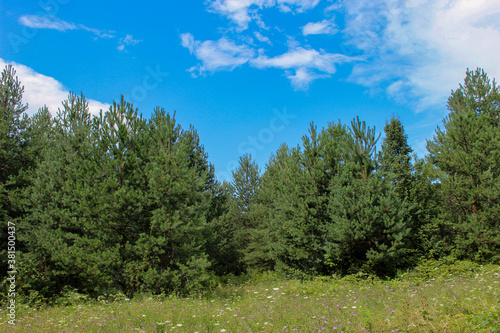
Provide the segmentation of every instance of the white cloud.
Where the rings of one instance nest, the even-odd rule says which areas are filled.
[[[272,68],[283,69],[287,78],[289,78],[294,88],[303,90],[307,89],[310,83],[316,79],[328,77],[336,71],[336,64],[340,64],[349,62],[365,60],[361,57],[351,57],[340,54],[336,54],[328,53],[322,50],[318,51],[314,49],[306,49],[302,47],[295,41],[289,44],[289,51],[280,55],[272,57],[265,55],[263,49],[259,49],[258,52],[246,45],[238,45],[226,38],[222,38],[216,41],[207,40],[202,42],[195,40],[192,34],[188,33],[180,34],[181,40],[181,45],[189,50],[201,63],[189,69],[194,77],[205,74],[207,72],[214,72],[223,70],[230,71],[239,66],[246,64],[259,69]]]
[[[327,78],[331,76],[328,74],[317,74],[304,67],[299,67],[293,71],[289,70],[286,71],[286,77],[290,80],[293,87],[297,90],[307,90],[310,84],[315,80],[321,78]]]
[[[197,59],[202,63],[189,69],[193,76],[202,75],[206,72],[213,72],[223,70],[231,71],[235,68],[244,64],[254,57],[255,51],[246,45],[237,45],[232,41],[225,38],[222,38],[216,41],[209,40],[201,42],[195,40],[192,34],[188,33],[185,33],[181,35],[181,46],[188,48],[191,54],[195,55]]]
[[[292,86],[296,89],[307,89],[310,83],[314,80],[320,78],[328,77],[336,71],[335,65],[349,62],[363,60],[359,57],[350,57],[340,54],[334,54],[312,49],[305,49],[301,47],[296,47],[281,55],[270,58],[264,55],[261,55],[251,61],[251,65],[258,68],[277,68],[286,70],[286,76],[291,80]]]
[[[326,19],[323,20],[319,22],[311,22],[302,27],[302,32],[304,36],[310,35],[321,34],[334,34],[338,32],[338,30],[336,27],[335,23],[330,20]]]
[[[256,31],[255,30],[254,35],[260,42],[266,43],[270,45],[272,45],[272,43],[269,38],[261,34],[260,32]]]
[[[239,31],[242,31],[248,28],[249,23],[252,21],[256,21],[261,28],[265,26],[259,13],[259,10],[276,6],[283,12],[296,12],[300,13],[313,8],[318,4],[320,0],[209,0],[208,2],[210,11],[220,14],[228,18],[237,25]]]
[[[59,19],[55,17],[39,16],[33,15],[24,15],[19,18],[19,23],[25,26],[38,29],[52,29],[60,31],[73,30],[78,29],[74,23],[67,22]]]
[[[88,27],[82,24],[76,24],[71,22],[67,22],[60,19],[54,16],[23,15],[19,19],[19,24],[29,27],[39,29],[48,29],[57,30],[63,32],[69,30],[84,30],[93,33],[96,37],[103,38],[113,38],[114,36],[112,31],[102,30],[97,29]]]
[[[298,13],[304,12],[315,7],[320,1],[321,0],[278,0],[277,3],[281,11],[287,12],[291,12],[294,8]]]
[[[134,46],[139,43],[143,41],[134,39],[132,35],[128,34],[127,33],[126,37],[120,39],[118,43],[119,44],[117,48],[120,51],[124,51],[125,47],[125,46],[130,45]]]
[[[63,85],[62,83],[51,77],[43,75],[24,65],[12,62],[6,62],[0,58],[0,67],[2,72],[6,65],[11,64],[14,68],[19,79],[24,88],[23,102],[30,104],[27,113],[32,115],[45,105],[48,107],[52,115],[56,115],[58,108],[62,108],[62,101],[67,99],[69,92]],[[97,115],[101,109],[104,111],[111,105],[94,100],[88,99],[90,113]]]
[[[346,12],[346,26],[345,33],[350,44],[364,52],[373,61],[355,65],[351,78],[356,82],[371,88],[386,87],[388,93],[397,98],[418,99],[418,108],[422,110],[428,107],[444,104],[452,89],[456,89],[463,80],[466,68],[474,69],[478,67],[483,67],[490,77],[500,78],[500,63],[497,58],[500,53],[500,2],[483,0],[438,0],[406,1],[402,2],[389,0],[356,0],[358,1],[343,1]]]
[[[237,24],[239,30],[243,30],[247,29],[250,21],[257,18],[256,8],[270,7],[274,1],[272,0],[211,0],[209,3],[209,10],[219,14],[225,16]]]

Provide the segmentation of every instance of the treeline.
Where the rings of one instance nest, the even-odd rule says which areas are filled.
[[[218,181],[195,128],[183,129],[172,115],[158,107],[148,120],[123,99],[98,116],[91,116],[84,96],[70,95],[54,118],[45,107],[29,118],[25,113],[28,106],[22,103],[23,88],[10,65],[3,70],[0,86],[0,164],[1,274],[7,278],[7,221],[16,224],[16,245],[17,291],[32,300],[46,300],[73,290],[93,296],[121,292],[131,296],[139,292],[157,293],[190,292],[210,287],[217,277],[258,270],[277,270],[290,274],[318,275],[364,273],[386,277],[417,264],[420,259],[452,256],[459,259],[498,263],[500,259],[500,172],[499,87],[481,70],[467,71],[465,81],[448,99],[449,114],[428,145],[429,155],[422,159],[415,158],[400,120],[396,116],[387,122],[380,153],[375,150],[380,135],[356,117],[349,125],[333,122],[321,130],[312,124],[300,147],[289,147],[284,144],[273,154],[262,173],[249,155],[242,156],[231,183]]]

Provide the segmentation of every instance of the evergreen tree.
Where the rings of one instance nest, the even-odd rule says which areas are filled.
[[[403,259],[406,253],[405,239],[410,231],[410,219],[408,206],[405,201],[398,198],[390,181],[374,172],[377,166],[375,147],[377,140],[375,136],[375,129],[367,128],[365,123],[356,118],[351,124],[349,131],[350,135],[345,137],[343,144],[347,157],[345,163],[341,165],[339,175],[331,183],[328,209],[332,223],[327,226],[326,233],[325,256],[328,262],[338,271],[345,273],[350,273],[362,270],[382,276],[395,274],[395,269],[403,265]]]
[[[96,149],[99,138],[97,120],[91,118],[85,98],[71,94],[64,103],[55,120],[54,137],[53,143],[44,151],[33,181],[28,190],[29,194],[28,213],[22,223],[20,235],[29,252],[23,255],[19,276],[22,282],[21,288],[43,298],[50,298],[69,288],[75,288],[82,292],[92,294],[107,291],[115,286],[113,273],[117,271],[121,261],[119,255],[116,231],[101,218],[109,211],[98,190],[106,176],[103,172],[103,153]]]
[[[217,182],[210,192],[211,194],[211,201],[209,210],[207,215],[208,227],[206,230],[204,238],[206,241],[206,251],[210,258],[211,262],[211,268],[217,276],[224,276],[230,274],[240,275],[243,271],[243,264],[241,256],[241,244],[238,243],[236,237],[238,230],[237,225],[234,221],[234,212],[230,207],[234,207],[233,200],[234,190],[230,183],[224,181],[223,183]]]
[[[325,261],[325,231],[331,223],[328,213],[329,184],[333,181],[337,174],[339,165],[344,160],[341,144],[343,137],[346,133],[345,126],[331,123],[318,134],[316,127],[312,124],[308,136],[303,136],[303,150],[299,147],[290,149],[285,146],[281,147],[269,165],[265,177],[266,196],[272,203],[268,205],[270,252],[277,265],[287,270],[297,270],[312,274],[327,274],[331,272],[331,268]]]
[[[409,257],[409,264],[413,265],[416,259],[423,257],[436,258],[443,257],[450,253],[451,242],[449,229],[447,225],[439,216],[442,209],[440,195],[439,196],[441,184],[437,180],[437,171],[428,157],[424,159],[415,159],[413,170],[413,175],[411,187],[409,194],[410,202],[412,205],[412,231],[410,237],[414,251],[414,255]]]
[[[17,217],[18,213],[14,210],[16,203],[11,195],[14,190],[19,187],[16,178],[17,175],[22,166],[22,161],[20,157],[22,141],[21,139],[22,121],[21,116],[27,109],[28,105],[22,102],[24,88],[16,75],[15,69],[11,65],[7,65],[2,72],[0,80],[0,220],[4,223]],[[1,229],[6,231],[6,227]]]
[[[2,70],[0,81],[0,228],[1,226],[0,235],[0,275],[6,278],[7,266],[7,226],[8,222],[17,222],[17,220],[22,213],[20,205],[18,193],[23,187],[23,183],[19,178],[19,172],[23,168],[22,151],[23,142],[22,137],[23,122],[21,116],[27,109],[28,105],[22,102],[24,88],[16,75],[16,72],[12,66],[8,65]]]
[[[388,176],[395,186],[397,194],[401,199],[408,198],[411,187],[412,179],[412,172],[411,155],[413,151],[408,144],[404,128],[400,120],[393,116],[390,121],[384,126],[385,137],[382,144],[382,149],[379,160],[380,164],[379,169],[386,176]]]
[[[232,172],[233,178],[232,185],[234,189],[235,201],[237,212],[242,215],[248,214],[250,211],[250,207],[260,183],[260,172],[255,160],[254,162],[249,154],[240,157],[238,168]],[[245,223],[241,227],[248,227],[249,225]],[[252,221],[244,221],[248,223]]]
[[[232,172],[233,180],[231,183],[231,188],[233,192],[232,200],[230,205],[229,216],[234,227],[235,231],[235,241],[239,248],[240,258],[243,264],[244,257],[248,254],[248,246],[253,241],[252,236],[253,232],[258,226],[256,217],[253,210],[255,197],[260,185],[261,176],[258,166],[252,159],[250,155],[246,154],[240,158],[238,168]]]
[[[415,264],[419,257],[429,255],[434,256],[443,254],[446,249],[446,234],[437,218],[439,210],[438,198],[436,196],[436,190],[439,184],[435,183],[435,171],[426,160],[414,157],[414,164],[412,164],[412,149],[408,143],[404,128],[400,120],[393,116],[384,128],[385,135],[379,160],[380,164],[378,170],[383,176],[391,181],[399,200],[406,200],[410,205],[410,213],[412,218],[411,233],[408,238],[409,245],[411,249],[406,256],[409,265]]]
[[[206,154],[199,144],[199,137],[192,127],[186,132],[176,123],[175,118],[166,113],[163,109],[157,108],[149,122],[149,138],[148,161],[144,170],[148,180],[147,199],[150,204],[151,217],[150,222],[140,234],[136,242],[127,248],[128,256],[135,259],[128,262],[125,271],[130,287],[136,290],[144,289],[154,293],[167,292],[174,290],[184,291],[199,290],[211,280],[213,274],[209,269],[211,264],[206,251],[206,239],[207,217],[210,206],[210,193],[208,189],[212,183],[212,167],[208,164]]]
[[[449,223],[449,232],[455,235],[455,254],[460,258],[468,258],[483,261],[497,261],[500,257],[500,197],[500,132],[499,128],[500,96],[499,88],[495,81],[491,82],[483,70],[479,69],[475,71],[467,71],[463,85],[453,92],[448,100],[449,115],[443,120],[444,130],[438,128],[434,137],[427,145],[430,157],[438,170],[443,209],[442,218],[445,223]]]
[[[273,270],[281,252],[276,250],[280,247],[280,236],[277,231],[283,212],[282,212],[280,203],[286,190],[285,183],[287,179],[285,175],[286,168],[285,164],[288,158],[289,150],[287,146],[283,144],[270,158],[265,172],[262,176],[252,209],[257,223],[251,234],[251,241],[248,247],[248,252],[245,258],[245,262],[250,269],[257,270]]]

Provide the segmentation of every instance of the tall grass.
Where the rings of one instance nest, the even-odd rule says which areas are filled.
[[[15,327],[8,325],[4,308],[1,312],[0,330],[23,332],[128,332],[133,331],[156,332],[500,332],[500,284],[500,266],[480,266],[469,263],[460,263],[449,266],[439,262],[429,262],[413,271],[403,273],[396,279],[387,281],[365,277],[348,276],[344,278],[332,277],[318,277],[305,281],[284,279],[273,273],[264,274],[251,281],[221,284],[209,293],[194,294],[189,297],[169,296],[145,296],[130,300],[122,296],[103,296],[98,300],[86,301],[77,294],[68,295],[67,304],[45,308],[32,308],[25,306],[18,309],[18,319]]]

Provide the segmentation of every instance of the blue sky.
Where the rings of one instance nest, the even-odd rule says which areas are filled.
[[[432,138],[435,129],[447,112],[446,101],[451,91],[462,82],[467,68],[483,67],[491,78],[500,77],[500,1],[468,0],[423,0],[419,1],[373,0],[229,0],[147,2],[123,1],[118,5],[114,2],[62,0],[0,2],[0,66],[13,63],[25,88],[25,101],[30,104],[29,113],[34,113],[45,103],[54,115],[69,91],[83,92],[90,101],[91,111],[96,113],[124,95],[147,118],[157,105],[170,112],[177,111],[177,119],[184,128],[194,124],[220,179],[228,179],[242,153],[252,153],[262,170],[270,155],[284,142],[295,147],[307,133],[311,120],[320,128],[331,121],[349,123],[356,115],[380,132],[393,113],[399,115],[409,136],[410,144],[421,157],[425,154],[425,140]]]

